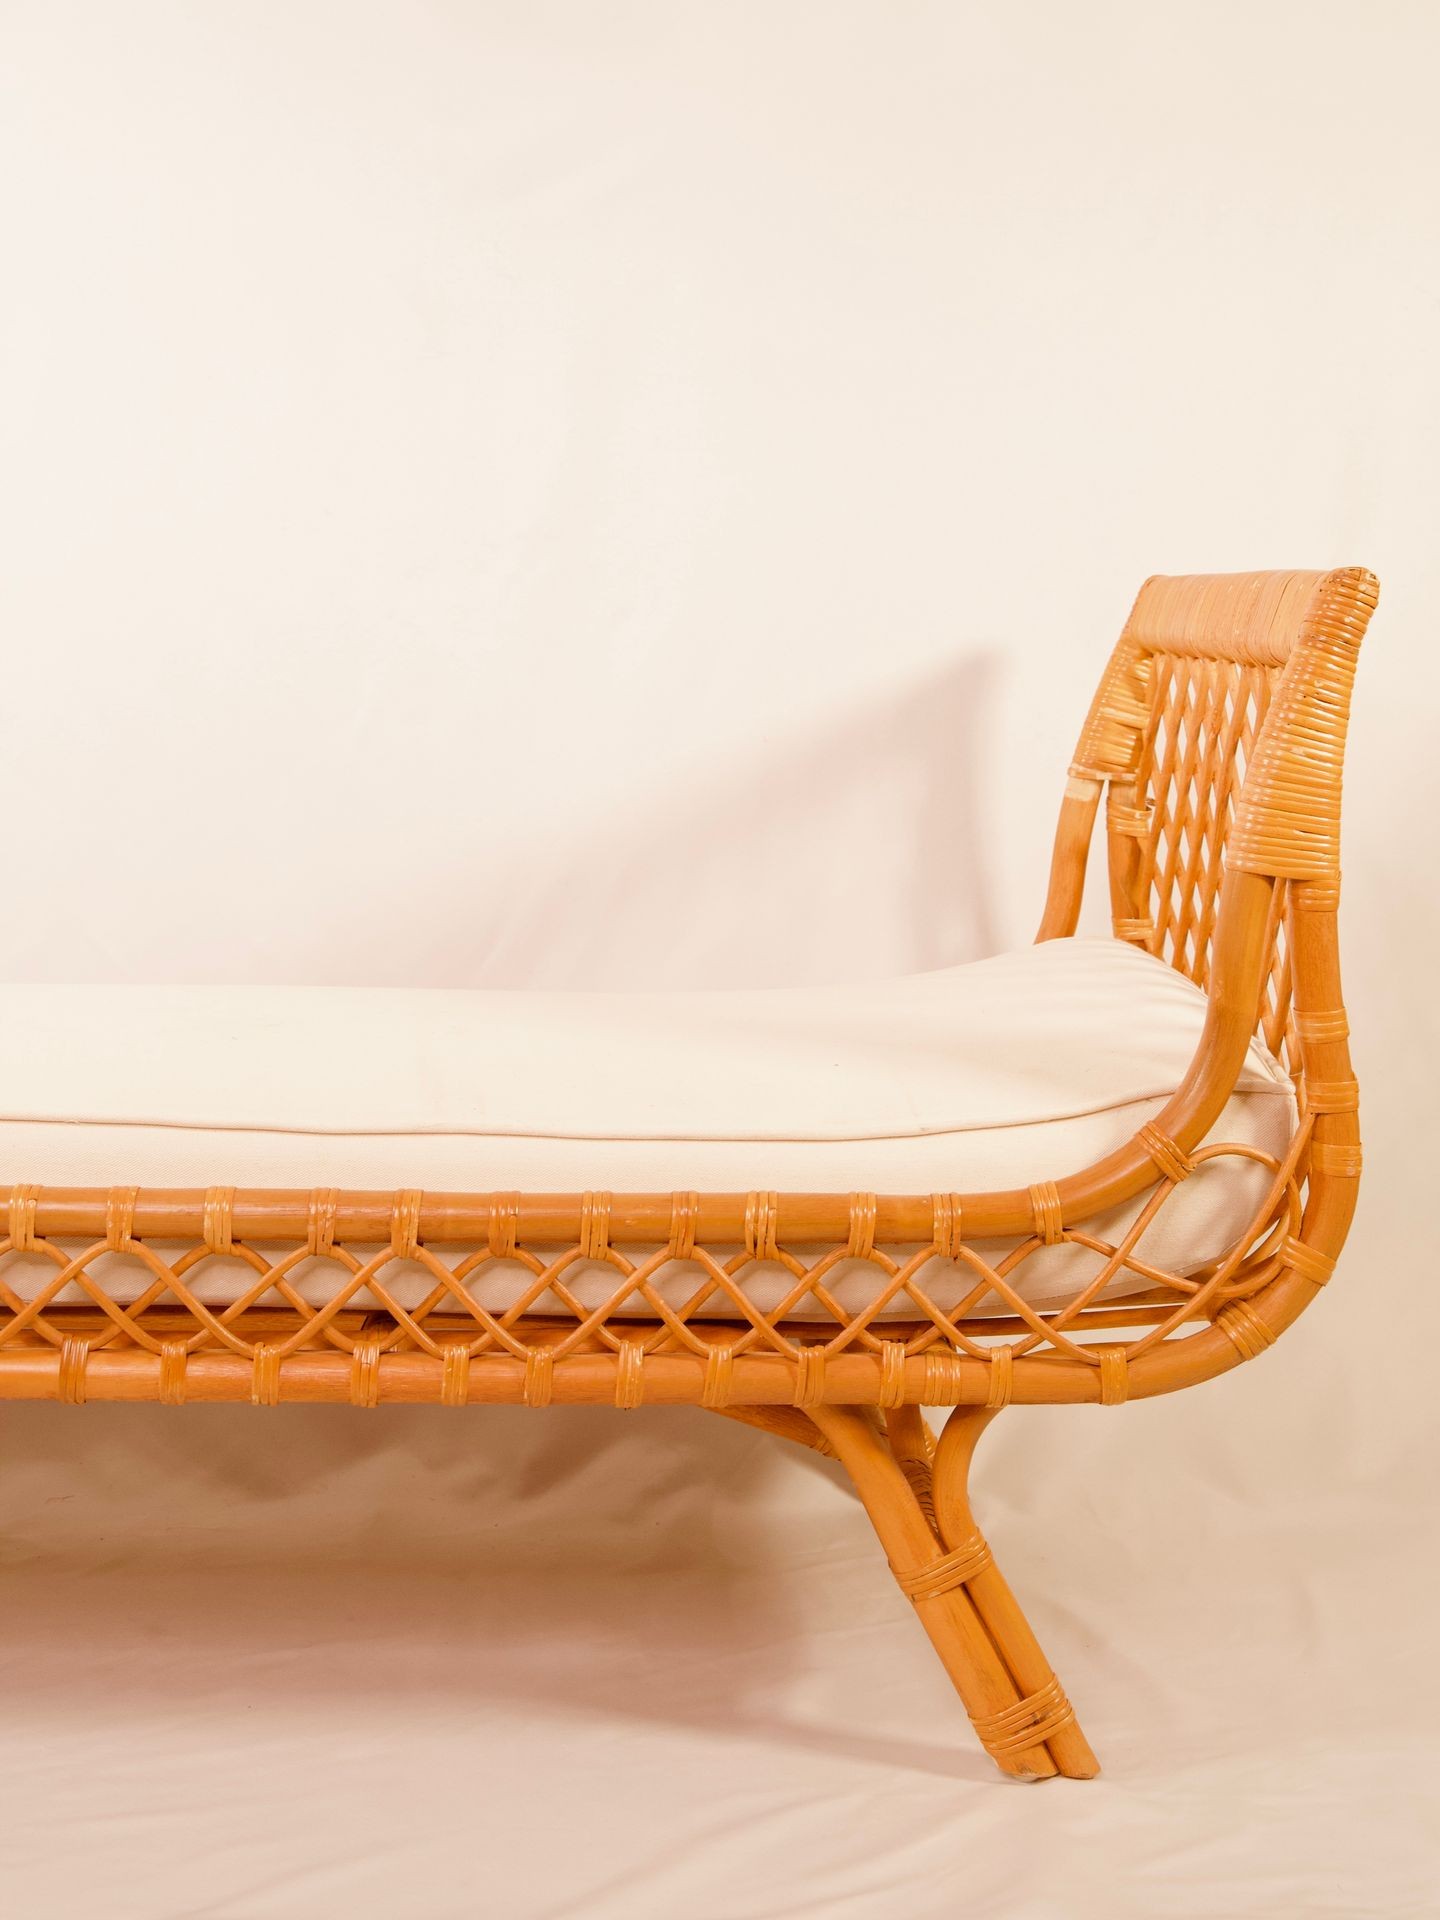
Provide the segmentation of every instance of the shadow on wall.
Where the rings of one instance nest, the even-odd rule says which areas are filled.
[[[102,1703],[105,1716],[144,1715],[160,1697],[193,1729],[227,1713],[266,1726],[285,1712],[341,1716],[358,1706],[367,1725],[396,1723],[435,1739],[436,1713],[493,1729],[504,1713],[619,1726],[640,1719],[967,1778],[985,1778],[988,1763],[964,1741],[961,1712],[916,1646],[935,1729],[876,1726],[860,1735],[816,1712],[804,1675],[819,1632],[853,1635],[854,1555],[868,1556],[863,1589],[886,1635],[905,1618],[880,1554],[833,1464],[700,1410],[656,1409],[634,1420],[603,1409],[481,1409],[460,1418],[432,1409],[390,1409],[379,1417],[334,1409],[191,1408],[181,1423],[163,1408],[0,1408],[10,1472],[0,1488],[6,1701],[22,1726],[78,1699]],[[816,1567],[845,1575],[833,1605],[815,1579]],[[836,1653],[833,1684],[854,1688],[853,1669]]]
[[[809,984],[928,970],[984,956],[998,945],[985,854],[987,802],[999,783],[988,763],[986,716],[994,688],[995,654],[966,659],[889,700],[815,730],[802,709],[778,719],[769,750],[696,775],[676,799],[663,780],[625,811],[589,825],[537,874],[533,861],[457,913],[426,914],[430,938],[424,977],[495,987],[663,988]]]

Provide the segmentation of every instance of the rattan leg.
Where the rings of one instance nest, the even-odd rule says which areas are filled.
[[[754,1427],[778,1437],[806,1447],[830,1458],[834,1457],[833,1450],[824,1437],[800,1410],[781,1406],[763,1407],[735,1406],[710,1409],[724,1417]]]
[[[1073,1778],[1091,1778],[1099,1772],[1099,1764],[1023,1612],[978,1531],[969,1502],[968,1477],[976,1442],[995,1414],[989,1408],[969,1407],[955,1410],[940,1435],[933,1461],[933,1497],[937,1529],[944,1546],[953,1553],[971,1551],[979,1564],[967,1580],[965,1589],[1025,1700],[1034,1703],[1030,1720],[1046,1727],[1045,1742],[1059,1772]]]
[[[1058,1770],[1040,1735],[1039,1743],[1025,1741],[1025,1703],[964,1587],[964,1567],[940,1552],[940,1544],[888,1439],[859,1408],[819,1405],[807,1410],[851,1476],[902,1589],[911,1598],[918,1616],[989,1751],[1003,1771],[1024,1778],[1053,1776]]]
[[[935,1446],[934,1438],[918,1407],[907,1405],[884,1413],[883,1419],[891,1449],[907,1480],[928,1523],[938,1532],[933,1500],[933,1461]]]

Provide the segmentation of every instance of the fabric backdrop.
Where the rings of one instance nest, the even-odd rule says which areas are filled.
[[[0,1408],[0,1825],[8,1906],[39,1915],[761,1917],[1431,1915],[1436,1911],[1434,1292],[1436,691],[1440,14],[1425,4],[666,4],[179,4],[0,0],[3,809],[10,831],[0,973],[12,979],[633,986],[819,982],[948,964],[1030,938],[1072,735],[1136,585],[1147,572],[1365,563],[1384,586],[1360,681],[1347,807],[1345,953],[1368,1154],[1359,1218],[1335,1286],[1273,1354],[1199,1393],[1121,1410],[1018,1411],[997,1425],[976,1474],[983,1517],[1107,1768],[1093,1785],[1016,1789],[993,1780],[855,1505],[828,1467],[706,1414]]]

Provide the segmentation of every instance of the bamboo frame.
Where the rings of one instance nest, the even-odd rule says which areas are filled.
[[[969,1194],[561,1194],[11,1188],[0,1254],[0,1398],[185,1402],[697,1405],[835,1455],[851,1477],[906,1591],[996,1763],[1017,1776],[1092,1775],[1098,1764],[971,1515],[966,1482],[976,1439],[1009,1403],[1120,1402],[1199,1383],[1261,1353],[1319,1293],[1332,1273],[1353,1214],[1361,1153],[1337,946],[1341,767],[1356,654],[1379,591],[1370,573],[1348,570],[1150,579],[1142,588],[1085,721],[1062,801],[1039,939],[1074,933],[1102,796],[1113,934],[1165,958],[1205,988],[1208,1014],[1193,1064],[1166,1108],[1107,1159],[1024,1190]],[[1299,1122],[1248,1230],[1226,1258],[1188,1278],[1153,1267],[1136,1250],[1141,1231],[1199,1163],[1252,1150],[1208,1141],[1258,1027],[1294,1077]],[[1100,1271],[1064,1308],[1038,1313],[1015,1283],[1033,1252],[1064,1238],[1092,1248]],[[825,1286],[840,1260],[869,1260],[880,1278],[879,1303],[847,1314]],[[465,1282],[494,1261],[521,1272],[520,1301],[502,1314],[481,1309]],[[958,1264],[975,1282],[961,1307],[947,1315],[925,1293],[922,1270],[936,1257]],[[188,1277],[214,1259],[241,1263],[244,1286],[230,1307],[206,1307]],[[600,1309],[583,1308],[564,1278],[579,1259],[612,1266],[616,1290]],[[761,1313],[744,1286],[756,1265],[785,1269],[792,1282],[779,1308]],[[55,1277],[27,1299],[5,1277],[16,1254],[47,1256]],[[663,1264],[691,1267],[695,1290],[677,1310],[651,1284]],[[1087,1222],[1143,1195],[1140,1219],[1116,1244]],[[405,1306],[390,1282],[398,1267],[430,1277],[423,1302]],[[311,1306],[295,1284],[300,1270],[334,1272],[329,1298]],[[141,1269],[139,1299],[122,1305],[111,1278],[117,1263]],[[933,1453],[918,1406],[954,1408]],[[973,1242],[1016,1237],[1014,1252],[990,1265]],[[1106,1281],[1128,1273],[1136,1292],[1120,1304],[1099,1297]]]

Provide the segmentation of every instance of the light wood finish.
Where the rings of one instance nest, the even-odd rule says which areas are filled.
[[[1058,1770],[1041,1736],[1032,1742],[1025,1737],[1031,1723],[1020,1693],[967,1590],[962,1568],[950,1563],[894,1451],[856,1407],[814,1407],[810,1416],[844,1465],[870,1517],[897,1580],[906,1593],[981,1736],[1002,1770],[1026,1778],[1048,1778]]]
[[[1006,1770],[1033,1777],[1094,1772],[1092,1755],[1003,1577],[979,1548],[965,1490],[973,1441],[994,1413],[1008,1404],[1117,1403],[1198,1383],[1262,1353],[1327,1284],[1349,1228],[1360,1170],[1357,1100],[1338,970],[1340,772],[1357,652],[1379,591],[1371,574],[1357,570],[1154,578],[1143,585],[1087,716],[1064,790],[1039,938],[1075,932],[1101,800],[1113,934],[1164,959],[1205,989],[1208,1015],[1194,1061],[1172,1100],[1117,1153],[1020,1191],[913,1195],[768,1193],[560,1194],[10,1188],[0,1241],[0,1397],[88,1400],[485,1404],[694,1404],[836,1454],[857,1486],[900,1579],[991,1750]],[[1142,1229],[1197,1165],[1228,1152],[1266,1162],[1270,1191],[1231,1254],[1190,1277],[1156,1267],[1135,1251]],[[1282,1159],[1208,1140],[1258,1029],[1295,1079],[1299,1120]],[[1101,1257],[1100,1273],[1061,1308],[1037,1312],[1017,1290],[1026,1259],[1059,1238],[1082,1242]],[[870,1261],[891,1316],[843,1312],[825,1285],[840,1260]],[[505,1313],[480,1308],[465,1282],[497,1260],[521,1272],[521,1298]],[[204,1306],[189,1279],[205,1260],[239,1262],[245,1286],[232,1306]],[[956,1263],[975,1283],[957,1311],[942,1312],[924,1291],[923,1269],[935,1256]],[[589,1311],[566,1288],[565,1273],[580,1258],[615,1270],[612,1299]],[[760,1312],[744,1285],[760,1262],[786,1267],[794,1285],[776,1311]],[[687,1262],[696,1284],[684,1307],[667,1307],[649,1281],[673,1261]],[[1118,1244],[1094,1230],[1095,1217],[1143,1195],[1141,1218]],[[431,1287],[419,1306],[402,1306],[389,1281],[399,1264],[427,1269]],[[53,1275],[32,1298],[7,1277],[20,1254],[48,1260]],[[917,1406],[955,1408],[933,1463]],[[122,1306],[112,1292],[116,1263],[143,1270],[140,1298]],[[310,1306],[296,1286],[298,1269],[335,1276],[324,1303]],[[974,1242],[1008,1237],[1020,1244],[990,1265]],[[1126,1302],[1098,1298],[1117,1277],[1134,1282]]]

